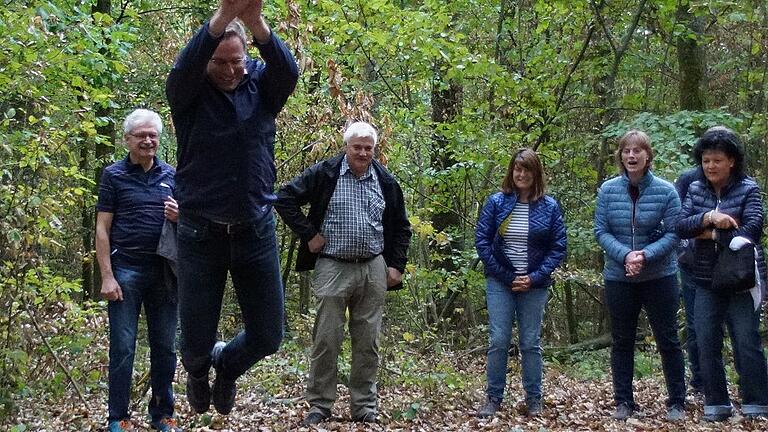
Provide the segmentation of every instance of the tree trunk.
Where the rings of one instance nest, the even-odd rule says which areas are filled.
[[[89,296],[94,299],[98,299],[101,283],[100,272],[94,271],[95,253],[94,248],[95,210],[90,206],[85,206],[81,209],[82,239],[83,256],[82,263],[82,291],[85,296]],[[110,120],[106,124],[97,127],[98,134],[109,138],[107,143],[96,141],[94,158],[96,165],[94,175],[95,185],[92,191],[94,195],[98,193],[98,186],[102,172],[106,164],[106,159],[115,143],[115,134],[114,123]],[[111,13],[111,0],[97,0],[92,7],[92,14],[100,13],[108,15]],[[81,173],[87,173],[91,168],[89,157],[90,153],[86,145],[81,151],[80,168]],[[112,109],[100,106],[96,111],[97,118],[112,119]],[[103,48],[103,54],[108,53],[107,49]]]
[[[677,52],[680,78],[679,83],[679,101],[681,110],[702,111],[706,109],[705,87],[706,59],[706,51],[700,42],[705,29],[704,17],[691,15],[688,2],[682,2],[678,5],[677,14],[678,20],[686,25],[688,31],[681,34],[677,37]]]

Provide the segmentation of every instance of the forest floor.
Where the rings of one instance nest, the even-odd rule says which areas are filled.
[[[331,420],[313,428],[300,428],[300,423],[309,408],[303,397],[307,368],[309,328],[297,329],[286,341],[278,353],[262,361],[238,381],[238,394],[235,409],[227,416],[215,414],[212,407],[210,413],[198,415],[190,411],[185,394],[186,375],[179,362],[174,385],[176,396],[176,414],[179,425],[186,431],[466,431],[480,430],[521,431],[659,431],[696,430],[768,431],[768,420],[750,420],[736,414],[727,422],[716,424],[702,423],[702,399],[689,394],[687,400],[687,421],[674,424],[665,421],[665,391],[657,354],[652,346],[639,350],[636,365],[635,397],[640,409],[628,422],[618,422],[610,418],[613,408],[607,349],[572,356],[566,361],[552,357],[545,358],[544,411],[540,418],[525,417],[518,358],[511,358],[505,402],[499,415],[492,419],[478,419],[473,415],[484,399],[484,349],[480,347],[456,352],[448,351],[444,345],[432,342],[430,350],[424,350],[425,342],[410,335],[385,333],[381,348],[382,360],[379,376],[380,425],[362,425],[350,421],[348,392],[343,384],[338,385],[339,397]],[[58,392],[32,391],[17,398],[15,415],[0,421],[0,430],[19,431],[67,431],[104,430],[106,422],[106,362],[108,345],[105,331],[100,331],[78,358],[101,372],[100,377],[80,391],[83,401],[73,386],[64,384]],[[149,395],[147,388],[148,355],[145,340],[140,340],[135,368],[132,416],[135,430],[150,430],[146,412]],[[343,382],[349,372],[348,355],[341,355],[339,373]],[[104,328],[105,319],[102,315],[90,328]],[[67,364],[73,364],[75,359],[61,358]],[[478,343],[484,343],[485,336],[477,336]],[[348,340],[343,350],[348,354]]]

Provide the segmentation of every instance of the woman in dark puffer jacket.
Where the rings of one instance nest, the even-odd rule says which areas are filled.
[[[692,281],[696,287],[694,322],[698,342],[701,373],[704,383],[705,402],[703,419],[707,421],[723,421],[732,414],[722,356],[723,340],[723,322],[729,326],[739,379],[743,415],[750,417],[765,417],[768,413],[768,373],[759,333],[760,311],[753,306],[760,295],[759,290],[752,294],[748,291],[734,294],[726,294],[712,290],[713,268],[716,262],[719,248],[728,247],[734,237],[741,236],[756,244],[759,280],[764,288],[766,274],[762,248],[760,242],[763,226],[763,209],[760,190],[756,182],[744,173],[744,154],[740,141],[734,132],[724,127],[716,127],[707,131],[698,141],[694,149],[695,160],[703,170],[706,179],[693,182],[690,186],[683,205],[681,217],[677,224],[677,231],[682,238],[695,238],[693,248]]]
[[[476,248],[485,268],[489,322],[489,346],[487,356],[487,401],[476,414],[481,417],[492,417],[500,407],[506,383],[507,362],[513,324],[516,319],[519,332],[519,343],[522,359],[522,377],[528,416],[539,416],[542,409],[542,392],[541,387],[543,368],[540,341],[542,321],[552,273],[560,264],[566,254],[566,233],[561,210],[555,199],[544,194],[545,187],[541,162],[533,150],[523,148],[510,160],[501,191],[489,197],[481,212],[476,229]]]

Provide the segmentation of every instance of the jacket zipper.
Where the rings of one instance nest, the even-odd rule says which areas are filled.
[[[714,211],[718,211],[719,213],[719,207],[721,203],[721,200],[719,196],[718,195],[716,205]],[[716,255],[719,251],[719,246],[717,241],[713,239]],[[712,227],[714,233],[716,229],[714,226],[713,229]]]

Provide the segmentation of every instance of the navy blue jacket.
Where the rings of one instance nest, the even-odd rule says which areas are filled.
[[[717,229],[718,247],[727,247],[734,236],[744,236],[757,245],[759,270],[762,281],[766,280],[766,268],[763,251],[760,243],[764,220],[763,208],[759,186],[752,178],[745,176],[740,179],[731,179],[727,185],[723,187],[719,199],[707,179],[692,182],[683,204],[681,217],[677,224],[677,231],[681,238],[694,238],[703,232],[702,222],[706,213],[715,209],[736,219],[739,224],[739,229],[725,230]],[[694,257],[691,271],[694,277],[706,280],[711,280],[713,268],[717,260],[716,242],[708,239],[694,239],[693,253]]]
[[[529,203],[529,226],[527,251],[528,267],[525,271],[531,280],[531,288],[546,288],[551,285],[551,274],[560,264],[566,255],[567,241],[566,231],[560,207],[555,199],[546,195],[540,199]],[[516,194],[506,194],[499,191],[488,198],[482,210],[477,224],[475,244],[479,257],[484,262],[485,274],[506,285],[510,286],[517,275],[517,271],[504,252],[504,244],[503,233],[499,231],[504,221],[516,206],[518,198]]]
[[[691,183],[697,180],[701,180],[705,179],[703,172],[700,166],[696,166],[685,171],[681,174],[675,182],[675,187],[682,204],[683,200],[684,201]],[[682,270],[689,271],[693,262],[693,242],[688,239],[681,239],[679,243],[678,252],[678,265]]]
[[[336,186],[344,153],[313,165],[281,188],[278,193],[278,200],[273,204],[283,220],[297,235],[302,240],[296,262],[296,271],[313,270],[318,255],[309,251],[307,243],[320,231],[331,198]],[[410,225],[406,212],[402,190],[394,177],[378,161],[373,160],[372,164],[379,182],[385,202],[385,207],[382,219],[384,242],[383,258],[388,266],[404,272],[411,235]],[[311,204],[306,216],[302,211],[301,207],[306,204]],[[402,284],[388,289],[393,290],[401,288]]]
[[[665,180],[655,177],[649,170],[638,183],[639,195],[635,203],[629,193],[630,180],[624,173],[603,183],[598,192],[594,229],[597,242],[604,249],[604,268],[603,275],[605,280],[623,282],[639,282],[657,279],[677,273],[676,251],[679,241],[674,229],[680,213],[680,201],[673,185]],[[627,278],[624,266],[626,255],[632,251],[644,251],[645,263],[639,275]]]
[[[230,223],[257,220],[275,199],[273,187],[276,177],[274,160],[275,119],[295,87],[299,72],[292,54],[273,32],[265,45],[255,44],[263,61],[248,59],[246,63],[247,74],[231,96],[216,88],[206,77],[206,66],[221,40],[211,37],[206,23],[195,35],[179,55],[166,83],[166,93],[171,110],[178,143],[177,187],[176,196],[181,211],[193,213],[213,220]]]

